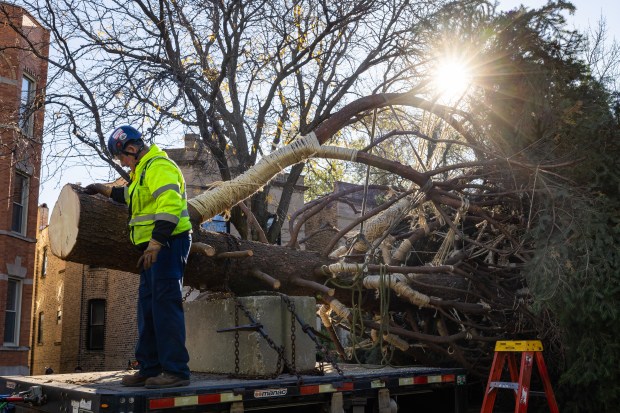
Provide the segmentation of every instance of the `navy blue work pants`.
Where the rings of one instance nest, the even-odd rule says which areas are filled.
[[[138,340],[136,348],[136,358],[139,363],[140,375],[148,377],[156,376],[162,372],[166,372],[185,379],[189,379],[190,373],[188,366],[189,357],[185,344],[186,334],[182,301],[182,295],[183,275],[191,244],[191,234],[174,237],[168,241],[168,245],[163,246],[158,254],[157,259],[149,269],[141,271],[138,301]]]

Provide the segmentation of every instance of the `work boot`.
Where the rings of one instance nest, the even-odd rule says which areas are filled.
[[[153,377],[147,379],[145,383],[145,387],[151,389],[166,388],[186,386],[190,384],[190,380],[182,378],[166,372],[162,372],[160,375]]]
[[[144,386],[146,382],[149,377],[143,376],[138,373],[140,372],[134,372],[136,373],[123,376],[121,383],[123,386],[134,387],[139,387]]]

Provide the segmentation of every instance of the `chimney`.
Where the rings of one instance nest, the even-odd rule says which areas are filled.
[[[185,145],[185,149],[198,149],[200,145],[200,138],[198,134],[185,134],[184,139]]]
[[[48,226],[49,209],[46,203],[44,203],[38,206],[38,216],[37,218],[38,222],[38,227],[39,231],[43,229]]]

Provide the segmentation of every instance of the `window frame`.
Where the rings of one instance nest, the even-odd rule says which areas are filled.
[[[30,137],[33,137],[34,127],[34,112],[30,113],[28,117],[24,120],[24,114],[28,114],[36,97],[36,82],[33,78],[26,74],[23,74],[22,78],[19,111],[19,126],[23,133]],[[24,90],[24,86],[26,83],[26,90]]]
[[[40,276],[41,278],[45,278],[47,274],[48,256],[48,248],[44,246],[43,250],[41,262]]]
[[[21,279],[9,276],[7,282],[7,287],[4,323],[3,346],[19,346],[19,342],[21,322],[21,315],[22,293],[23,284]],[[12,341],[7,341],[7,327],[9,324],[8,316],[9,312],[14,314],[13,327],[13,334]],[[9,287],[12,281],[15,283],[15,291],[14,308],[9,310],[9,295],[10,290]]]
[[[95,351],[100,351],[104,350],[105,344],[105,335],[106,313],[106,299],[92,299],[88,301],[88,317],[87,336],[86,345],[88,350]],[[100,323],[95,324],[93,320],[95,305],[102,305],[103,319]],[[95,339],[93,335],[99,332],[101,336],[101,343],[93,343]]]
[[[12,206],[11,227],[11,231],[21,235],[26,236],[27,232],[28,216],[28,209],[30,185],[30,176],[24,172],[16,169],[13,177],[13,181],[11,187],[11,200]],[[19,203],[16,201],[14,192],[17,179],[23,179],[23,184],[21,190],[21,198]],[[16,228],[16,207],[22,208],[19,217],[19,228]]]
[[[38,313],[37,323],[38,321],[37,328],[37,344],[39,345],[43,345],[44,343],[43,339],[44,335],[44,326],[43,328],[44,320],[44,312],[42,311]]]

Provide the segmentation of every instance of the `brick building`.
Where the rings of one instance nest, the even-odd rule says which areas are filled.
[[[323,249],[340,229],[344,228],[360,217],[362,209],[364,195],[363,186],[355,184],[338,181],[334,183],[334,193],[346,190],[358,189],[358,191],[349,194],[336,201],[330,203],[321,211],[307,220],[305,224],[305,229],[308,239],[305,243],[306,249],[316,251],[322,251]],[[385,195],[385,192],[377,189],[369,189],[366,198],[366,212],[370,211],[378,206],[380,202],[380,198]],[[356,233],[359,229],[359,225],[350,230],[350,234]],[[338,245],[343,245],[345,241],[341,239]]]
[[[33,273],[35,266],[35,254],[37,230],[37,211],[44,112],[42,108],[36,109],[43,102],[47,76],[47,62],[28,50],[30,44],[36,48],[36,54],[47,57],[49,45],[49,32],[23,9],[0,1],[0,189],[0,293],[0,374],[28,374],[28,357],[31,322],[31,308],[33,292]]]
[[[56,373],[73,372],[79,366],[82,371],[103,371],[124,369],[134,357],[134,347],[137,335],[136,320],[136,302],[139,279],[138,274],[121,272],[63,261],[49,253],[49,244],[47,236],[47,208],[42,206],[40,215],[41,227],[38,244],[33,311],[34,328],[32,337],[31,374],[43,374],[48,366]],[[188,189],[188,199],[204,191],[209,183],[219,179],[217,168],[205,149],[195,135],[186,135],[184,148],[166,149],[169,156],[176,161],[184,173]],[[271,191],[269,210],[273,212],[281,194],[285,176],[276,178]],[[303,205],[303,176],[293,195],[291,209],[297,209]],[[216,220],[206,224],[212,230],[228,231],[229,227],[225,222]],[[287,222],[281,234],[283,243],[289,239]]]
[[[48,210],[43,204],[40,208],[41,231],[38,239],[33,314],[32,350],[30,364],[32,374],[43,374],[48,366],[56,373],[72,372],[79,368],[85,371],[117,370],[125,368],[133,357],[136,334],[136,314],[135,305],[139,280],[137,275],[63,261],[49,253],[47,218]]]

